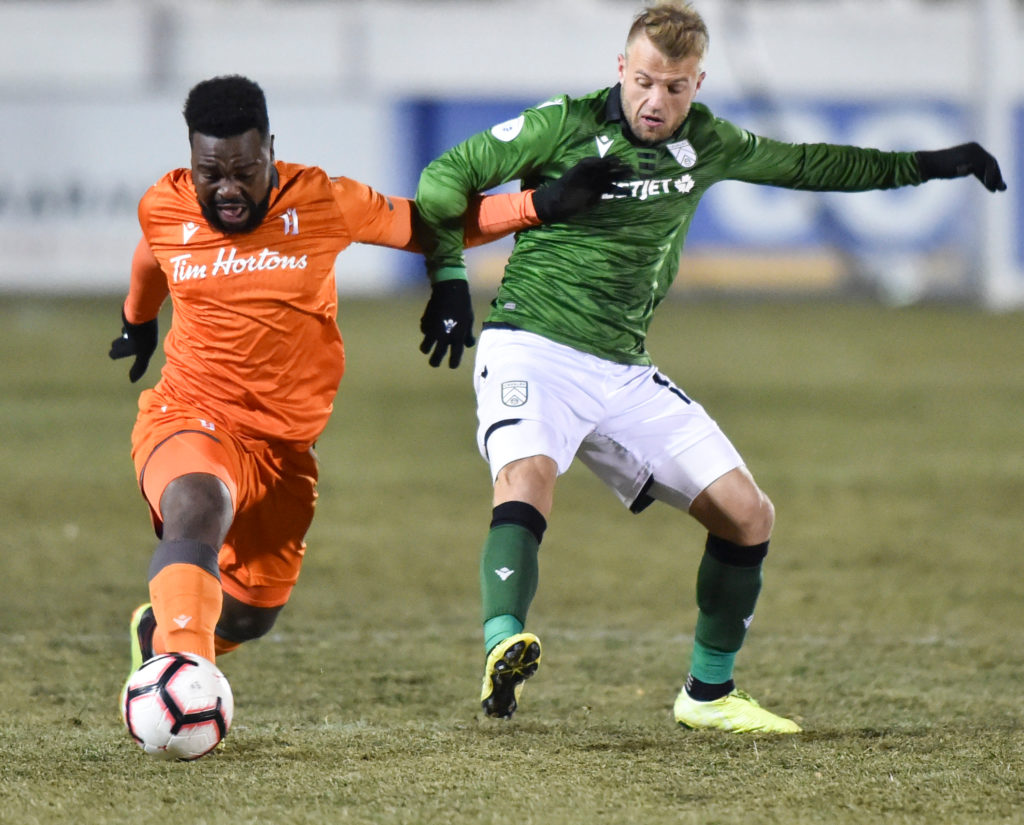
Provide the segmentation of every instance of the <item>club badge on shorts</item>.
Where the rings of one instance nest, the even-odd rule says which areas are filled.
[[[526,403],[528,399],[528,381],[507,381],[502,383],[501,391],[502,403],[509,407],[519,407]]]

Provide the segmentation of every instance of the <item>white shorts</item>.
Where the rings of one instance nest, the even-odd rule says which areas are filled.
[[[542,454],[555,460],[559,474],[566,472],[577,456],[636,513],[656,499],[686,511],[698,494],[723,474],[743,465],[741,456],[704,409],[652,366],[621,365],[524,331],[493,328],[482,331],[476,354],[474,384],[477,398],[478,446],[495,479],[501,468],[515,460]]]

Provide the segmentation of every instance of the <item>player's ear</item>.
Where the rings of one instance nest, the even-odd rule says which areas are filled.
[[[270,136],[270,158],[271,162],[275,162],[274,143],[274,136],[272,133]]]
[[[706,76],[706,72],[702,71],[699,76],[696,85],[695,89],[695,93],[699,91]]]

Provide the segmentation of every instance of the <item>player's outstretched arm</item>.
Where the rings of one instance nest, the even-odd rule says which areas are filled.
[[[940,150],[916,152],[916,156],[923,181],[934,179],[948,179],[975,175],[990,192],[1005,191],[1007,187],[1003,179],[997,160],[976,141]]]
[[[121,310],[122,330],[120,336],[112,340],[108,355],[112,360],[135,356],[135,360],[129,370],[129,379],[134,384],[145,372],[158,343],[158,326],[157,317],[161,304],[168,294],[168,286],[162,270],[144,237],[137,246],[132,261],[131,282],[128,296]],[[136,319],[130,322],[129,317]]]

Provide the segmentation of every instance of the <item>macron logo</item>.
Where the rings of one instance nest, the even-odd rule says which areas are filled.
[[[603,158],[613,144],[613,139],[603,135],[595,137],[599,157]]]
[[[506,567],[503,567],[494,571],[495,573],[503,582],[507,580],[515,571]]]
[[[192,619],[192,617],[184,614],[178,616],[173,618],[173,621],[179,628],[184,629],[187,625]]]
[[[182,223],[182,243],[187,244],[191,239],[198,229],[198,224],[192,222]]]

